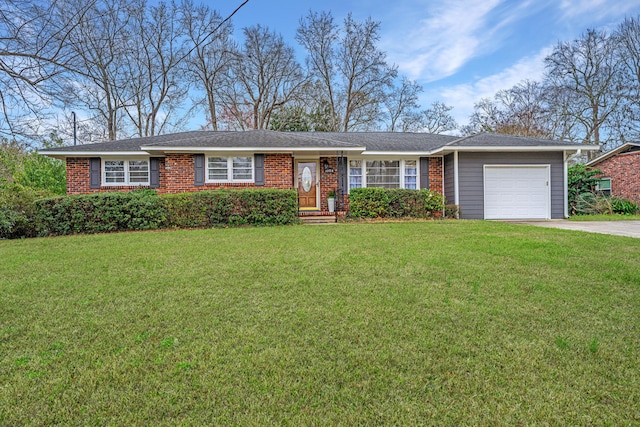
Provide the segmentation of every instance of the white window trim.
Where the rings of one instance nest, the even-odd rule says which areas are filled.
[[[255,183],[255,159],[253,155],[234,155],[230,156],[226,155],[211,155],[205,157],[205,183]],[[233,179],[233,157],[247,157],[251,159],[251,179]],[[227,162],[227,179],[219,180],[221,179],[209,179],[209,158],[226,158]]]
[[[150,186],[150,179],[151,169],[150,158],[134,158],[130,159],[114,158],[101,158],[101,185],[104,186],[116,187],[129,186]],[[120,183],[106,182],[106,170],[105,163],[110,161],[123,161],[124,163],[125,181]],[[147,161],[147,181],[143,182],[130,182],[130,177],[129,162],[132,161]]]
[[[607,195],[611,196],[611,191],[612,189],[611,184],[611,178],[609,177],[602,177],[604,178],[599,178],[599,180],[596,184],[596,192],[603,192],[607,191],[609,194]],[[609,188],[607,189],[601,189],[600,186],[600,182],[602,181],[608,181],[609,183]]]
[[[405,189],[405,173],[406,161],[416,161],[416,190],[421,189],[420,184],[420,178],[421,174],[420,169],[420,158],[385,158],[363,158],[359,157],[355,158],[349,157],[347,160],[347,175],[348,193],[351,189],[350,184],[351,173],[350,160],[361,161],[362,187],[358,188],[367,188],[366,161],[399,161],[400,177],[400,189]]]

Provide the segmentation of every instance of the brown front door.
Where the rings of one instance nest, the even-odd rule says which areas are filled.
[[[299,203],[300,209],[318,209],[317,200],[317,194],[318,194],[316,182],[317,182],[317,173],[318,163],[314,161],[301,162],[303,161],[297,163],[297,187],[299,198]]]

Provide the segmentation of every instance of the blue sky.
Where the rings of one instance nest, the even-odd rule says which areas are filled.
[[[509,88],[524,79],[539,79],[544,73],[544,59],[558,42],[573,40],[588,28],[612,29],[626,17],[640,15],[640,1],[634,0],[360,0],[331,0],[319,2],[304,0],[250,0],[233,18],[238,41],[242,39],[241,28],[259,23],[281,33],[287,42],[299,51],[301,64],[305,56],[296,43],[294,37],[299,20],[310,11],[330,11],[339,23],[350,11],[358,21],[369,17],[381,23],[379,48],[387,52],[388,62],[398,65],[400,73],[418,81],[425,88],[419,100],[424,109],[436,99],[454,107],[454,114],[460,124],[466,124],[474,103],[483,97],[492,97],[498,90]],[[225,17],[240,4],[241,0],[210,4]]]

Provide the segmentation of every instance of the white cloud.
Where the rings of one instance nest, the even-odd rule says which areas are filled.
[[[469,60],[479,54],[481,45],[492,35],[486,24],[490,13],[500,4],[502,0],[457,0],[435,4],[431,1],[429,6],[415,7],[412,19],[416,24],[402,30],[394,29],[385,42],[390,58],[397,63],[401,71],[413,78],[417,78],[429,82],[452,75]],[[424,11],[421,17],[420,11]]]
[[[473,104],[477,102],[482,98],[492,98],[499,90],[508,89],[525,80],[541,80],[544,73],[544,58],[552,52],[552,46],[544,48],[535,55],[522,58],[510,67],[496,74],[480,78],[470,83],[436,89],[432,96],[448,105],[454,107],[452,112],[459,124],[466,124],[473,110]]]
[[[559,5],[560,8],[565,18],[572,18],[583,15],[597,16],[601,18],[609,16],[620,16],[633,9],[637,8],[637,3],[633,1],[590,0],[563,0]]]

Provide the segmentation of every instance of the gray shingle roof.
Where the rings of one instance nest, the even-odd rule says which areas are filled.
[[[160,151],[164,148],[192,148],[215,149],[249,148],[316,149],[344,149],[365,147],[368,152],[431,152],[442,148],[453,149],[457,147],[471,149],[475,147],[527,147],[582,146],[582,144],[505,135],[483,133],[463,138],[445,135],[422,133],[360,132],[343,133],[339,132],[278,132],[265,130],[241,131],[193,131],[162,135],[48,149],[41,151],[45,154],[71,155],[73,153],[143,152],[147,150]]]
[[[431,151],[459,138],[452,136],[436,134],[420,133],[377,132],[329,132],[325,133],[311,133],[314,137],[319,136],[333,140],[357,145],[366,147],[368,151]]]
[[[486,132],[458,139],[446,145],[449,147],[472,147],[477,146],[488,147],[493,146],[504,147],[508,146],[527,147],[538,147],[542,146],[549,147],[561,145],[566,146],[573,145],[580,146],[584,144],[563,141],[549,140],[527,137],[488,133]]]

